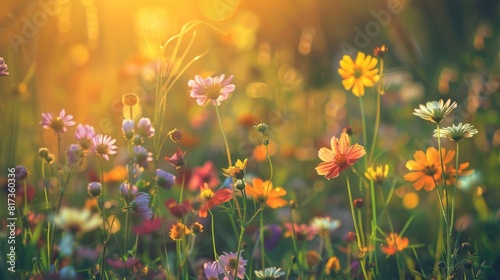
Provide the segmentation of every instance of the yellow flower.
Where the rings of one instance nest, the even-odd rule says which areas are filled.
[[[389,168],[390,167],[386,164],[385,166],[378,166],[374,169],[373,167],[368,167],[367,171],[365,173],[366,178],[370,180],[373,180],[375,184],[379,184],[383,182],[386,178],[388,174]]]
[[[80,233],[84,233],[92,231],[101,226],[102,226],[102,219],[100,215],[96,213],[93,214],[91,211],[85,208],[84,209],[68,208],[61,208],[58,215],[52,217],[52,221],[57,227],[74,234]]]
[[[325,266],[325,274],[330,275],[331,271],[338,272],[340,271],[340,262],[338,258],[336,257],[330,257],[327,262]]]
[[[379,70],[380,69],[376,68],[379,59],[368,55],[368,56],[359,51],[354,62],[351,57],[345,54],[340,62],[340,66],[338,72],[343,79],[342,83],[346,90],[351,90],[354,95],[359,97],[364,95],[365,91],[364,87],[373,87],[375,83],[379,81],[380,77],[378,74]]]
[[[173,240],[179,240],[181,239],[192,232],[185,224],[179,222],[177,223],[172,225],[172,227],[169,233],[170,238]]]
[[[381,247],[382,252],[386,254],[387,255],[393,255],[398,252],[403,250],[409,246],[409,242],[408,238],[399,236],[399,234],[395,233],[390,233],[386,238],[386,240],[387,246],[383,245]]]
[[[223,168],[222,170],[224,175],[228,177],[233,177],[237,179],[243,179],[245,171],[247,164],[247,159],[245,159],[242,163],[242,161],[238,159],[235,164],[234,166],[231,166],[226,169],[227,168]]]

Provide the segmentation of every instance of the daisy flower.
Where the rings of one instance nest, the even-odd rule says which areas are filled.
[[[244,251],[241,251],[239,256],[239,258],[236,253],[228,253],[224,252],[223,255],[219,256],[220,263],[229,274],[231,277],[233,279],[232,277],[237,276],[237,278],[244,279],[245,271],[245,267],[248,261],[243,259],[244,258],[240,255]],[[237,258],[239,259],[238,263],[238,267],[236,267]]]
[[[286,274],[286,273],[281,271],[281,268],[271,267],[267,268],[266,268],[262,271],[263,270],[258,270],[254,271],[257,278],[267,280],[272,280],[277,279]]]
[[[89,125],[85,125],[79,124],[76,129],[75,133],[75,137],[79,143],[83,150],[88,150],[91,146],[92,142],[91,141],[94,136],[95,136],[95,132],[93,127]]]
[[[198,214],[199,217],[203,218],[207,217],[208,210],[216,206],[226,202],[232,199],[232,190],[225,188],[214,191],[205,183],[200,189],[200,194],[198,198],[201,203]]]
[[[225,74],[218,77],[209,77],[205,79],[198,75],[197,74],[193,80],[188,81],[188,86],[191,87],[190,96],[196,99],[197,104],[201,106],[206,104],[210,101],[213,105],[219,106],[222,102],[228,98],[230,94],[234,91],[235,85],[230,83],[233,78],[232,74],[228,79],[224,80]]]
[[[92,214],[91,211],[85,208],[84,209],[68,208],[61,208],[58,214],[52,217],[52,221],[57,227],[73,234],[90,232],[90,231],[94,230],[102,225],[102,219],[100,215],[96,213]]]
[[[333,219],[332,221],[330,217],[316,217],[312,219],[310,223],[311,227],[315,228],[318,233],[319,231],[319,233],[321,237],[325,237],[329,236],[329,233],[334,231],[338,229],[341,225],[342,224],[340,220]]]
[[[208,279],[206,280],[219,280],[219,275],[225,272],[219,261],[215,261],[213,262],[208,262],[203,265],[205,277]]]
[[[426,105],[419,104],[419,108],[415,109],[413,114],[421,118],[435,123],[439,123],[452,111],[458,106],[456,102],[451,103],[449,98],[445,104],[442,99],[438,101],[427,102]]]
[[[43,127],[45,129],[53,129],[55,133],[63,133],[67,131],[67,127],[75,125],[76,123],[73,119],[73,115],[66,115],[65,111],[66,110],[62,109],[57,117],[54,117],[51,112],[42,114],[42,120],[40,123]]]
[[[287,205],[287,201],[281,197],[285,196],[287,192],[284,188],[280,187],[273,188],[272,182],[268,181],[263,182],[261,178],[255,178],[252,180],[253,186],[248,184],[246,186],[246,190],[248,194],[254,198],[257,202],[266,204],[271,208],[278,208]]]
[[[146,220],[150,220],[152,218],[153,214],[152,210],[149,207],[150,198],[149,194],[143,192],[139,192],[134,201],[131,204],[132,209],[140,216],[144,219]]]
[[[106,135],[98,134],[99,135],[95,135],[92,139],[92,150],[99,156],[107,160],[109,160],[109,155],[116,154],[116,152],[117,146],[113,145],[116,141],[116,139],[110,138],[112,137]]]
[[[325,175],[326,179],[336,178],[344,170],[355,163],[361,157],[366,154],[364,147],[358,144],[350,145],[350,139],[346,132],[342,132],[339,140],[334,135],[331,139],[331,149],[323,147],[318,152],[319,158],[324,161],[317,166],[316,170],[319,175]]]
[[[473,125],[466,123],[465,124],[459,123],[456,127],[454,123],[452,126],[443,128],[439,131],[439,136],[442,138],[449,138],[449,139],[457,142],[463,138],[470,138],[474,136],[474,135],[478,133],[477,129],[475,129]],[[434,137],[438,137],[438,132],[435,128],[434,133]]]
[[[351,90],[354,95],[359,97],[364,95],[365,91],[365,87],[372,87],[379,81],[380,77],[378,74],[379,70],[376,66],[378,62],[377,58],[367,55],[359,51],[354,62],[349,55],[344,55],[340,62],[340,66],[338,72],[343,79],[342,84],[346,90]]]

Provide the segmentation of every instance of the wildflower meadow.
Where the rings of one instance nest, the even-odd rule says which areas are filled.
[[[292,280],[351,279],[381,280],[398,279],[500,279],[500,60],[500,3],[496,1],[441,1],[381,0],[361,1],[319,0],[281,1],[244,0],[130,1],[60,0],[16,1],[3,1],[0,16],[0,185],[0,279],[160,279],[179,280],[288,279]]]

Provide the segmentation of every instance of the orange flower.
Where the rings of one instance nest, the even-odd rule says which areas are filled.
[[[177,223],[172,225],[172,227],[169,233],[170,238],[175,241],[175,240],[179,240],[183,238],[183,237],[192,233],[192,231],[184,224],[180,222]]]
[[[317,166],[316,170],[319,175],[325,175],[326,179],[336,178],[344,170],[348,167],[353,165],[359,158],[366,154],[364,147],[358,144],[350,145],[350,139],[346,132],[342,132],[339,140],[335,136],[331,138],[331,149],[323,147],[318,152],[319,158],[324,161]]]
[[[400,237],[399,234],[395,233],[390,233],[386,238],[386,240],[387,246],[383,245],[381,247],[382,252],[388,255],[393,255],[399,251],[402,251],[409,246],[409,242],[408,238],[404,237],[404,238]]]
[[[280,197],[287,195],[286,194],[286,190],[281,187],[277,187],[273,189],[272,183],[268,181],[263,182],[260,178],[254,178],[252,182],[253,186],[246,184],[246,192],[255,199],[258,203],[265,203],[271,208],[278,208],[287,205],[287,201]]]
[[[344,55],[340,62],[340,66],[338,72],[343,79],[342,84],[346,90],[351,90],[354,95],[359,97],[364,95],[365,91],[365,87],[372,87],[379,81],[380,77],[378,73],[380,69],[376,68],[379,59],[368,55],[368,56],[359,51],[354,62],[349,55]]]
[[[446,183],[449,187],[455,185],[456,181],[456,171],[455,167],[451,166],[445,166],[445,173]],[[464,170],[469,166],[469,162],[465,162],[461,164],[460,164],[458,168],[458,176],[462,176],[469,175],[473,173],[473,170]]]
[[[433,147],[429,147],[425,153],[421,150],[415,152],[414,155],[415,160],[409,160],[406,164],[406,166],[411,172],[403,176],[408,181],[414,182],[413,186],[417,190],[423,189],[427,191],[432,191],[435,187],[442,174],[440,164],[439,152]],[[442,148],[443,160],[443,164],[446,166],[453,158],[456,152],[452,151],[446,152],[446,149]]]
[[[225,188],[214,191],[210,189],[207,183],[204,183],[204,185],[200,187],[200,194],[198,198],[201,204],[198,214],[199,217],[203,218],[207,217],[208,210],[216,206],[228,201],[232,198],[232,190]]]

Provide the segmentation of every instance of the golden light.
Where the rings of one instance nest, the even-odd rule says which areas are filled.
[[[417,193],[415,192],[409,192],[405,195],[404,196],[402,202],[403,203],[403,207],[407,209],[414,209],[419,203],[419,197]]]

